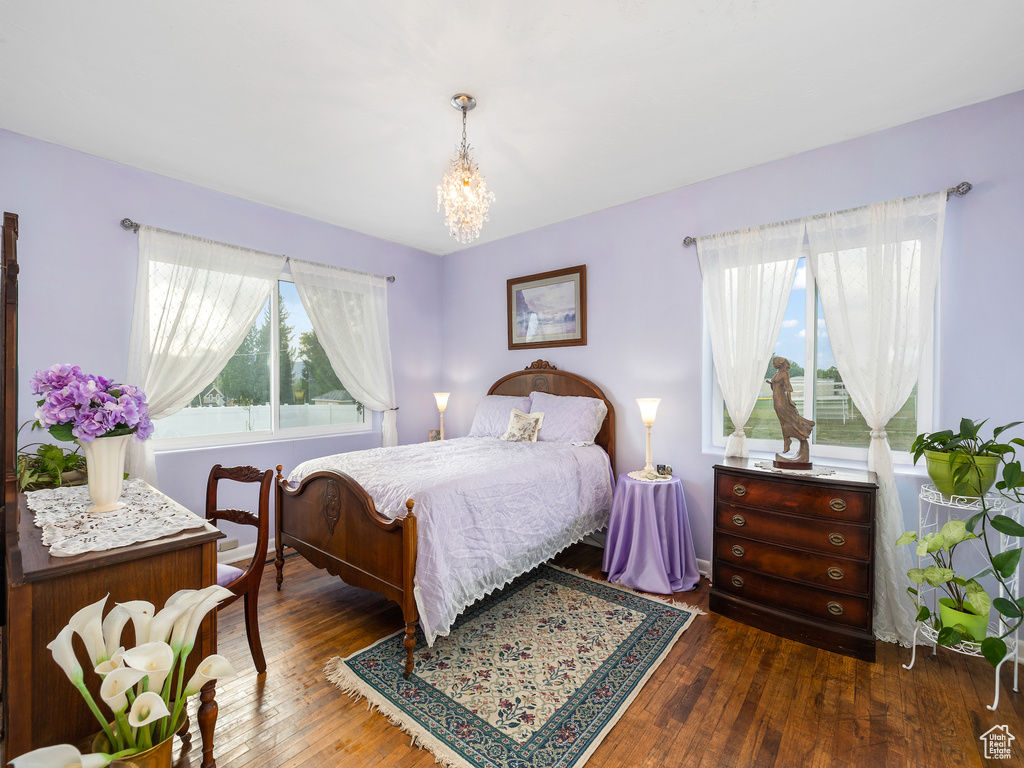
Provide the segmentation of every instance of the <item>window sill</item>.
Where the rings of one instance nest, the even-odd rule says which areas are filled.
[[[828,457],[816,457],[812,455],[811,459],[812,463],[844,469],[867,471],[867,461],[855,460]],[[927,472],[924,466],[906,462],[894,461],[894,474],[898,477],[906,476],[924,479],[928,477]],[[758,450],[751,450],[749,457],[752,461],[774,460],[775,453]],[[702,454],[719,460],[724,458],[724,448],[714,447],[706,447],[702,450]]]
[[[298,442],[311,440],[355,438],[374,433],[380,434],[380,427],[368,424],[364,428],[313,432],[303,432],[296,434],[282,434],[274,435],[266,434],[245,438],[235,435],[204,439],[172,438],[160,441],[154,441],[153,446],[154,453],[158,455],[163,454],[195,451],[208,449],[247,446],[259,446]]]

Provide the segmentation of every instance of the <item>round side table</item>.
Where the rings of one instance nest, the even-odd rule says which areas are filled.
[[[687,515],[681,482],[677,477],[655,482],[636,480],[623,473],[618,477],[611,511],[602,569],[608,573],[608,580],[643,591],[658,594],[670,594],[695,588],[700,578]]]

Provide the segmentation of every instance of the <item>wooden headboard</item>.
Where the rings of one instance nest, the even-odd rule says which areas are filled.
[[[615,465],[615,412],[612,404],[597,385],[582,376],[559,370],[544,360],[537,360],[524,370],[515,372],[501,378],[492,385],[487,395],[527,396],[533,391],[545,392],[553,395],[595,397],[604,401],[608,409],[606,418],[595,440],[607,453],[611,461],[613,473]]]

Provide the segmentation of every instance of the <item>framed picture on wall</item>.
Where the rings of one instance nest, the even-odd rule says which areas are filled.
[[[509,279],[507,285],[508,349],[518,349],[586,345],[586,266],[581,265],[573,267]]]

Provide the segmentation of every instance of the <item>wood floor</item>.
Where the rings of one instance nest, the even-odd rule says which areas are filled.
[[[1003,665],[1003,697],[995,714],[984,707],[992,701],[994,675],[986,662],[940,649],[937,658],[922,647],[914,670],[901,669],[910,651],[879,642],[877,663],[869,664],[785,640],[713,614],[698,616],[587,764],[588,768],[686,766],[829,766],[920,766],[929,768],[1024,765],[1024,693],[1013,693],[1010,664]],[[283,592],[276,592],[272,566],[264,574],[260,620],[269,672],[258,679],[245,640],[242,606],[239,602],[220,613],[220,650],[233,661],[240,676],[218,686],[219,708],[215,755],[219,768],[309,766],[432,768],[433,755],[410,745],[408,737],[365,705],[337,692],[324,678],[323,667],[332,656],[349,654],[401,627],[400,609],[372,593],[350,587],[294,556],[287,559]],[[554,562],[600,578],[601,550],[580,544],[564,552]],[[1013,736],[1011,760],[984,760],[981,735],[996,725],[1006,725]],[[178,752],[174,768],[199,767],[201,755],[193,708],[192,747]],[[708,584],[705,580],[696,591],[676,596],[707,611]]]

